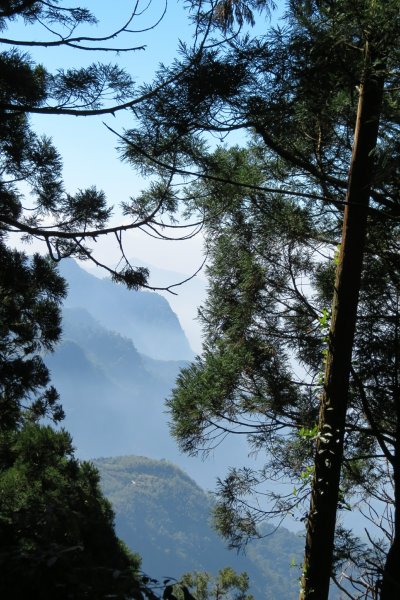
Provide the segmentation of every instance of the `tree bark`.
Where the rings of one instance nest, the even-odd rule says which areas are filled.
[[[300,595],[300,600],[326,600],[328,596],[333,557],[334,539],[342,460],[352,352],[362,269],[364,247],[367,230],[367,219],[374,164],[373,152],[377,141],[383,90],[383,78],[373,70],[371,57],[366,47],[364,80],[360,87],[352,156],[349,173],[342,233],[342,240],[336,275],[323,390],[321,399],[319,421],[319,434],[316,445],[315,468],[312,485],[310,509],[308,514],[305,553]]]

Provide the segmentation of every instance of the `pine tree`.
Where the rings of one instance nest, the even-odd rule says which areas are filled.
[[[145,589],[139,574],[140,559],[130,553],[117,538],[114,531],[112,509],[100,491],[97,471],[88,463],[80,463],[74,456],[70,436],[63,430],[56,431],[43,423],[43,417],[58,422],[64,417],[57,393],[49,383],[49,373],[43,361],[43,352],[52,350],[61,333],[59,305],[65,294],[65,283],[48,259],[36,255],[29,259],[23,253],[8,250],[1,241],[0,282],[0,407],[0,566],[2,574],[0,585],[1,596],[16,600],[28,596],[39,598],[101,598],[111,593],[120,598],[141,597],[141,590]]]
[[[345,206],[343,243],[339,255],[335,293],[326,359],[327,367],[321,403],[312,504],[308,519],[308,535],[303,594],[308,597],[327,598],[331,570],[335,516],[339,497],[339,478],[343,460],[343,447],[359,289],[362,273],[363,249],[368,220],[397,218],[398,210],[398,150],[393,137],[397,127],[398,93],[396,89],[398,66],[398,7],[396,2],[293,2],[289,3],[284,27],[270,30],[263,39],[231,36],[226,44],[221,37],[195,62],[188,51],[182,64],[192,65],[184,76],[148,103],[142,114],[143,128],[125,133],[126,155],[135,165],[144,158],[148,169],[153,165],[164,172],[234,183],[230,175],[222,177],[215,173],[212,158],[204,154],[204,134],[224,135],[238,129],[251,129],[261,142],[266,164],[263,191],[297,197],[299,202],[313,200],[314,215],[319,212],[326,221],[331,220],[331,230],[336,232],[342,215],[336,210]],[[191,2],[192,6],[200,9],[198,26],[220,26],[225,8],[228,16],[221,28],[227,38],[237,8],[245,20],[244,3],[222,3]],[[271,161],[282,164],[281,173],[270,169]],[[165,79],[175,72],[171,69],[159,73]],[[230,366],[219,362],[218,367],[229,371]]]

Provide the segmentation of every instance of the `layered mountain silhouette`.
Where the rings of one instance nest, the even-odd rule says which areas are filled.
[[[169,305],[166,299],[154,292],[129,290],[121,284],[116,284],[109,279],[101,279],[90,274],[79,266],[74,260],[68,259],[60,263],[60,273],[68,281],[68,296],[65,302],[65,308],[84,308],[106,328],[133,340],[138,351],[150,357],[162,360],[191,360],[195,354],[191,349],[177,317]]]
[[[159,361],[140,354],[131,340],[105,328],[85,308],[66,308],[63,312],[63,340],[54,353],[46,357],[46,362],[50,370],[53,382],[60,394],[66,417],[63,425],[71,433],[79,455],[85,458],[131,452],[149,453],[158,455],[178,453],[173,442],[169,436],[167,420],[164,411],[164,400],[171,388],[180,369],[186,363],[177,361]]]
[[[45,358],[51,373],[52,381],[60,394],[66,417],[62,424],[72,435],[77,454],[81,458],[135,454],[171,460],[189,472],[205,488],[214,488],[217,476],[224,476],[228,466],[246,461],[247,448],[243,439],[227,439],[206,462],[180,453],[176,443],[169,435],[168,415],[165,410],[165,399],[169,396],[179,371],[193,355],[177,317],[169,307],[167,300],[154,293],[130,291],[108,280],[102,280],[86,272],[74,260],[66,260],[60,269],[68,284],[68,295],[63,310],[63,328],[62,341],[53,353]],[[136,341],[142,339],[147,336],[146,345]],[[160,354],[166,356],[170,360],[159,360]],[[158,342],[162,337],[163,345],[161,352]],[[148,349],[149,354],[144,354],[143,347]]]
[[[78,455],[85,458],[133,452],[177,456],[178,452],[169,435],[167,420],[164,410],[164,401],[171,389],[179,371],[187,362],[174,358],[190,359],[193,354],[178,320],[165,299],[154,293],[130,291],[108,280],[102,280],[86,272],[74,260],[66,260],[60,270],[68,284],[68,295],[63,308],[62,340],[54,353],[46,357],[53,383],[59,391],[66,416],[63,426],[72,434]],[[159,356],[171,358],[162,360]],[[149,355],[142,354],[145,349]]]

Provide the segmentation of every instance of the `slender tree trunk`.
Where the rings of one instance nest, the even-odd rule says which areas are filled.
[[[352,156],[349,174],[343,225],[341,249],[337,268],[323,392],[320,405],[319,428],[315,459],[315,468],[312,486],[310,510],[308,515],[305,554],[300,596],[300,600],[324,600],[328,598],[333,556],[334,538],[339,489],[352,352],[362,268],[363,256],[367,227],[367,219],[374,161],[373,154],[377,139],[383,90],[383,80],[372,72],[371,59],[366,48],[365,77],[360,89]]]

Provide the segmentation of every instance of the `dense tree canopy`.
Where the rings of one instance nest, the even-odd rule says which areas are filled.
[[[116,537],[113,526],[113,514],[109,504],[100,491],[97,471],[88,463],[80,463],[74,458],[70,436],[64,431],[54,431],[51,427],[28,422],[19,431],[3,431],[0,438],[1,450],[0,484],[2,509],[0,523],[1,536],[0,551],[0,562],[2,573],[0,587],[3,597],[17,599],[29,596],[39,598],[90,598],[97,599],[112,594],[119,598],[141,597],[141,577],[138,570],[140,563],[138,557],[131,554]]]
[[[186,65],[189,71],[144,104],[140,127],[123,135],[126,158],[146,171],[175,175],[175,184],[198,176],[209,183],[209,191],[192,185],[171,188],[177,202],[180,198],[215,223],[228,213],[232,221],[224,229],[230,233],[213,256],[215,280],[209,307],[204,313],[207,337],[204,355],[183,375],[175,397],[175,430],[187,449],[201,447],[204,429],[219,427],[218,420],[236,418],[239,399],[242,430],[254,431],[259,413],[264,416],[265,404],[258,402],[260,383],[241,367],[249,364],[262,378],[268,407],[274,398],[282,412],[305,405],[294,396],[320,400],[298,430],[316,445],[315,466],[309,465],[313,491],[308,527],[304,578],[305,594],[327,595],[336,507],[340,499],[339,478],[344,456],[355,461],[350,448],[366,446],[359,457],[375,456],[374,444],[396,469],[396,438],[379,436],[365,389],[372,382],[364,371],[361,381],[356,360],[362,320],[360,313],[378,292],[363,291],[367,278],[361,273],[364,251],[379,262],[379,246],[384,231],[388,247],[396,247],[398,204],[398,52],[399,18],[397,2],[346,1],[290,2],[281,27],[269,28],[264,36],[241,35],[233,28],[253,19],[247,9],[269,7],[269,3],[215,2],[191,2],[199,28],[210,27],[213,41],[198,58],[183,48],[183,60],[159,73],[159,80],[164,81]],[[254,179],[232,167],[226,168],[218,153],[206,154],[211,135],[221,139],[240,128],[251,132],[260,167]],[[276,331],[284,316],[294,329],[283,337],[306,366],[322,350],[312,333],[327,337],[326,369],[319,355],[319,372],[325,368],[324,386],[318,391],[315,376],[304,385],[290,384],[281,342],[276,341]],[[268,235],[276,219],[277,200],[304,213],[312,228],[300,239],[281,223],[275,242]],[[323,255],[343,240],[337,259],[337,281],[333,287],[332,270],[326,267],[325,286],[334,296],[331,320],[331,296],[311,302],[312,295],[322,293]],[[248,229],[231,204],[240,188],[243,193],[243,211],[253,219]],[[237,485],[237,492],[252,489],[253,480],[246,471],[238,480],[232,475],[229,483]],[[260,254],[269,266],[264,272],[254,262],[260,239],[266,242]],[[395,332],[383,321],[371,329],[395,340]],[[267,257],[276,256],[279,266],[285,261],[285,276],[277,277]],[[398,422],[396,394],[386,385],[394,422]],[[353,419],[362,431],[361,421],[368,421],[369,437],[354,434]],[[251,238],[264,210],[266,216],[256,245]],[[194,407],[202,389],[210,390],[201,401],[209,412]],[[298,288],[302,276],[315,286],[308,292]],[[218,206],[221,214],[213,216],[211,202],[225,194]],[[187,411],[179,414],[181,392],[187,396]],[[258,425],[258,441],[269,435],[270,429]],[[370,303],[364,322],[378,318]],[[259,297],[271,288],[270,296],[261,310]],[[382,359],[375,363],[373,379],[378,388],[376,368],[384,369]],[[322,335],[317,320],[332,326]],[[218,223],[208,237],[218,239]],[[352,403],[356,394],[361,407],[357,412]],[[388,290],[395,302],[397,285]],[[320,403],[319,430],[314,429]],[[213,199],[204,206],[202,195]],[[376,355],[369,353],[369,369]],[[251,315],[250,298],[257,316]],[[394,366],[386,360],[384,370]],[[277,424],[287,428],[287,419]],[[383,284],[376,279],[376,290]]]
[[[56,391],[49,384],[49,374],[42,358],[42,352],[52,350],[61,333],[61,325],[59,305],[65,294],[65,283],[57,274],[47,259],[36,255],[30,261],[23,253],[8,250],[0,241],[1,337],[1,364],[0,369],[1,411],[0,430],[17,428],[28,416],[34,419],[47,416],[59,422],[63,415]]]

